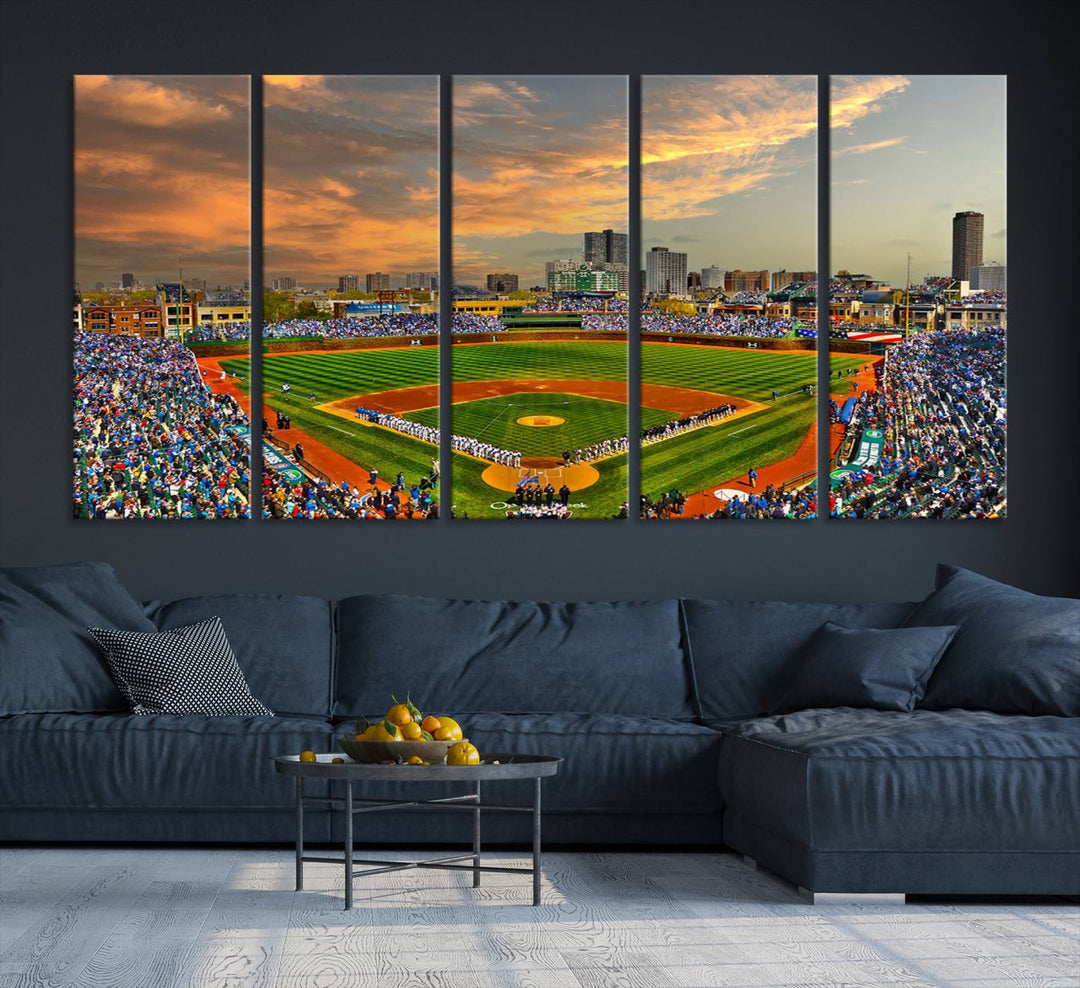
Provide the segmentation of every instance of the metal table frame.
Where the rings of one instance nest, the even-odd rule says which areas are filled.
[[[318,776],[295,771],[296,812],[295,887],[298,892],[304,889],[304,862],[329,863],[345,867],[345,910],[353,909],[353,881],[360,877],[413,869],[461,870],[473,872],[473,887],[480,887],[482,872],[532,875],[533,906],[540,906],[542,863],[541,840],[541,787],[544,774],[554,774],[561,759],[543,759],[553,767],[553,771],[518,777],[532,779],[532,805],[486,804],[481,802],[481,780],[472,780],[472,793],[436,799],[420,800],[383,800],[354,797],[353,787],[354,781],[374,781],[370,776],[360,780],[338,775],[345,787],[344,796],[311,796],[304,793],[305,778]],[[359,814],[412,807],[472,813],[472,851],[433,859],[398,861],[354,857],[354,817]],[[481,864],[481,815],[483,811],[530,813],[532,818],[532,867],[489,866]],[[304,806],[326,805],[344,809],[344,857],[304,853]],[[363,870],[354,870],[356,865],[364,866]],[[283,760],[295,763],[295,757]],[[493,781],[510,781],[496,777]],[[459,777],[445,781],[461,781]],[[419,778],[414,781],[433,781]],[[346,766],[334,765],[339,770]]]

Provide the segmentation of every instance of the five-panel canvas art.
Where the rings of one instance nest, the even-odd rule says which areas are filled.
[[[1002,518],[1006,513],[1005,77],[999,76],[840,76],[829,78],[825,121],[817,76],[642,76],[638,140],[631,143],[630,79],[620,76],[455,76],[444,94],[437,76],[262,76],[262,284],[251,282],[251,80],[245,76],[76,76],[74,86],[75,279],[74,304],[73,510],[76,518],[264,518],[271,521],[477,519],[803,520],[807,519]],[[440,417],[440,329],[450,332],[451,417]],[[440,200],[440,114],[450,113],[450,202]],[[453,275],[439,276],[439,222],[449,210]],[[829,257],[818,255],[819,202],[829,203]],[[640,499],[629,503],[630,463],[640,464]],[[253,417],[260,416],[259,471],[252,471]],[[640,237],[630,235],[631,193],[640,206]],[[829,147],[827,186],[818,164],[821,145]],[[445,429],[452,461],[439,461]],[[831,471],[817,476],[822,445]]]

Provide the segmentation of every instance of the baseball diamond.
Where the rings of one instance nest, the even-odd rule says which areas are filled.
[[[458,515],[479,518],[505,516],[505,498],[515,476],[536,475],[561,483],[573,478],[573,517],[600,518],[617,515],[627,498],[626,342],[618,339],[538,339],[532,333],[529,340],[455,343],[453,354],[454,435],[489,448],[520,454],[520,464],[462,451],[453,453],[453,501]],[[814,460],[816,398],[805,389],[816,381],[816,354],[811,350],[746,350],[728,340],[719,345],[649,342],[642,344],[641,417],[643,430],[726,404],[735,408],[730,417],[645,445],[642,451],[642,492],[659,492],[676,485],[689,494],[689,510],[715,510],[714,490],[733,487],[752,462],[760,472],[800,456]],[[270,412],[286,411],[297,433],[366,470],[377,469],[381,476],[427,473],[438,449],[431,443],[392,428],[361,421],[356,408],[373,409],[421,426],[438,426],[438,350],[431,346],[391,346],[378,348],[267,353],[263,360],[264,403]],[[609,447],[564,474],[563,454],[607,442]],[[246,357],[216,359],[245,391],[249,377]],[[831,354],[832,372],[865,365],[865,355]],[[519,421],[537,416],[553,423],[539,428]],[[281,392],[284,383],[291,385],[288,402]]]

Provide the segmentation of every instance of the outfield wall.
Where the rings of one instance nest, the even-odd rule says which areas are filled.
[[[263,350],[267,353],[378,349],[398,346],[407,347],[418,341],[425,346],[438,346],[438,334],[420,336],[392,336],[345,338],[281,339],[264,341]],[[193,343],[187,345],[197,357],[249,356],[249,340],[225,343]]]
[[[641,334],[641,341],[652,343],[671,343],[744,349],[794,351],[812,351],[816,349],[816,339],[766,339],[739,337],[713,337],[691,334],[645,332]],[[512,342],[558,340],[577,340],[626,341],[629,335],[623,331],[581,330],[562,330],[534,331],[523,330],[491,335],[498,337],[498,342]],[[491,337],[486,334],[459,334],[453,336],[454,343],[491,344]],[[753,347],[747,347],[749,343],[757,344]]]
[[[417,341],[426,346],[438,346],[438,334],[422,336],[339,338],[325,338],[305,340],[283,339],[265,341],[263,345],[266,353],[377,349],[398,346],[406,347]],[[641,334],[641,342],[668,343],[779,351],[814,351],[818,342],[814,339],[789,338],[773,339],[734,337],[711,337],[694,334],[647,332]],[[513,342],[555,340],[593,340],[626,341],[628,333],[615,331],[553,330],[519,330],[488,335],[483,333],[453,334],[452,339],[455,344],[491,344],[491,337],[497,337],[498,341]],[[249,356],[249,344],[246,340],[227,343],[188,343],[189,348],[198,357]],[[871,345],[866,341],[830,340],[830,351],[838,353],[871,354]]]

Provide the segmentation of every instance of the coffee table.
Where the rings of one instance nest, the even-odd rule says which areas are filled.
[[[541,860],[541,781],[556,774],[563,759],[555,757],[496,753],[486,755],[484,764],[473,766],[372,765],[353,762],[332,763],[341,754],[318,754],[316,762],[301,762],[298,755],[274,757],[276,771],[296,778],[296,891],[303,891],[303,862],[333,863],[345,866],[345,910],[353,907],[353,882],[355,878],[409,869],[471,870],[474,887],[479,887],[482,872],[532,874],[534,907],[540,904]],[[404,861],[353,859],[353,817],[362,813],[408,808],[419,807],[472,813],[473,824],[473,852],[425,860]],[[482,811],[532,813],[532,868],[481,865],[480,820]],[[305,854],[303,834],[304,805],[327,805],[344,810],[344,858]],[[353,784],[357,782],[461,782],[470,784],[471,792],[438,799],[384,800],[353,797]],[[532,806],[480,802],[481,783],[526,779],[533,780]],[[344,796],[305,796],[305,779],[340,780],[344,783]],[[361,871],[354,871],[354,865],[367,866]]]

